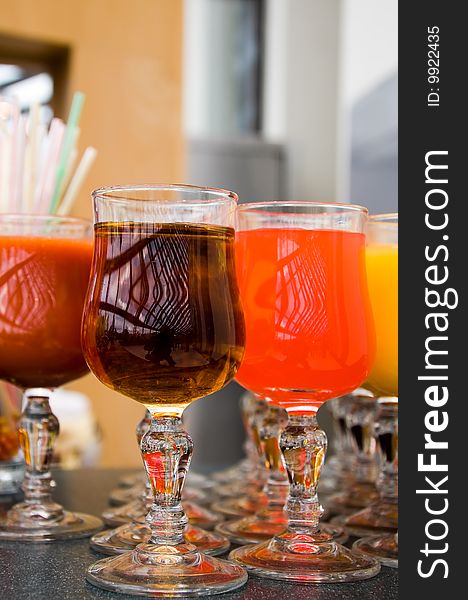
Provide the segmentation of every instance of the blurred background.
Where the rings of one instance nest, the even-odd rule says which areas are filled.
[[[397,0],[146,0],[18,0],[2,4],[0,15],[0,95],[16,95],[25,111],[34,100],[65,120],[74,91],[80,90],[87,95],[81,123],[80,146],[94,145],[99,154],[74,208],[74,215],[91,217],[90,191],[96,187],[127,183],[181,182],[227,188],[239,193],[241,202],[278,199],[349,202],[367,205],[372,213],[397,211]],[[75,393],[56,400],[61,422],[76,419],[76,411],[92,410],[98,423],[101,444],[86,454],[88,463],[108,467],[133,467],[141,464],[133,430],[143,413],[141,406],[107,389],[90,375],[69,386]],[[194,469],[213,470],[240,458],[243,433],[237,407],[242,388],[232,382],[224,390],[192,405],[186,412],[186,425],[195,442]]]

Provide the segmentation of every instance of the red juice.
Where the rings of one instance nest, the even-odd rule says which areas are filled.
[[[80,338],[80,327],[83,307],[89,277],[93,246],[91,240],[0,235],[0,378],[22,387],[57,387],[85,374],[88,370],[82,354]]]
[[[366,379],[373,361],[375,343],[370,305],[367,290],[365,264],[365,238],[363,234],[338,230],[314,230],[269,228],[238,232],[236,236],[236,251],[237,271],[246,325],[246,345],[244,358],[236,378],[246,388],[293,412],[316,411],[325,400],[347,393],[358,387]]]

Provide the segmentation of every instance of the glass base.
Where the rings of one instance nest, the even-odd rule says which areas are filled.
[[[312,535],[287,533],[260,544],[245,546],[232,550],[228,557],[245,567],[248,571],[258,576],[292,582],[313,583],[347,582],[368,579],[378,574],[380,570],[380,564],[378,560],[353,552],[333,540],[319,539],[327,537]]]
[[[158,546],[147,544],[141,544],[134,551],[101,560],[93,564],[87,571],[87,580],[92,584],[104,589],[127,594],[156,597],[207,596],[237,589],[247,581],[247,572],[238,565],[203,554],[187,543],[179,546]]]
[[[216,488],[216,492],[219,497],[223,499],[226,498],[237,498],[240,496],[254,496],[262,493],[263,483],[254,483],[243,481],[242,479],[228,484],[223,485]]]
[[[183,501],[182,503],[185,513],[191,524],[206,529],[213,529],[218,524],[224,520],[222,515],[217,514],[206,508],[198,505],[197,503],[190,501]]]
[[[211,509],[216,512],[229,516],[238,517],[242,517],[254,514],[266,503],[266,497],[262,494],[256,494],[253,496],[243,496],[239,498],[231,498],[217,501],[211,505]]]
[[[215,483],[205,475],[195,472],[189,471],[186,477],[186,484],[190,487],[201,489],[210,489],[214,487]],[[147,480],[147,475],[143,472],[129,475],[120,479],[118,483],[119,487],[128,488],[140,483],[144,485]]]
[[[142,472],[131,475],[126,476],[120,479],[117,486],[124,488],[128,488],[132,487],[137,484],[140,483],[144,484],[147,479],[146,473]]]
[[[360,509],[367,507],[373,503],[378,499],[378,492],[373,484],[356,483],[350,486],[345,492],[329,496],[326,501],[327,508],[332,511],[344,514],[351,514]]]
[[[227,483],[243,479],[250,474],[251,471],[254,466],[248,458],[245,458],[240,461],[234,465],[228,468],[221,471],[215,472],[212,476],[213,480],[219,483]]]
[[[145,492],[145,486],[142,482],[137,482],[132,487],[119,488],[112,490],[109,496],[109,503],[114,506],[121,506],[127,504],[144,496]]]
[[[344,526],[348,534],[358,537],[378,534],[379,535],[395,533],[398,527],[398,514],[397,505],[385,503],[379,503],[353,514],[348,516],[342,515],[333,518],[332,522]]]
[[[287,530],[287,518],[285,514],[278,513],[275,515],[270,513],[267,518],[256,515],[237,520],[225,522],[217,526],[215,530],[219,533],[225,536],[232,542],[238,544],[248,544],[259,543],[270,540],[274,536],[280,535]],[[328,538],[344,543],[348,539],[342,527],[336,527],[322,524],[319,531]]]
[[[101,530],[103,526],[102,522],[99,518],[87,514],[64,511],[62,515],[57,519],[48,522],[24,519],[21,525],[18,519],[10,519],[8,512],[0,521],[0,541],[6,540],[10,541],[29,542],[46,542],[67,539],[74,539],[88,537]]]
[[[366,556],[376,558],[385,566],[394,568],[398,568],[398,542],[395,534],[388,534],[380,536],[370,536],[357,540],[353,545],[353,549]]]
[[[146,490],[145,485],[137,482],[134,486],[127,488],[118,488],[112,491],[109,496],[109,504],[116,506],[121,506],[145,496]],[[208,501],[206,493],[200,489],[194,489],[189,487],[185,487],[182,494],[183,500],[186,500],[204,503]]]
[[[186,484],[192,489],[194,488],[204,490],[210,490],[214,488],[216,484],[211,479],[204,475],[190,470],[187,474],[186,479]]]
[[[144,523],[130,523],[111,530],[104,531],[93,536],[90,541],[90,545],[92,549],[105,554],[121,554],[135,548],[138,544],[148,542],[151,534],[150,528]],[[228,539],[218,534],[205,531],[202,529],[189,524],[184,534],[186,542],[194,545],[199,551],[213,556],[222,554],[228,550],[230,543]]]
[[[102,514],[102,518],[106,525],[112,527],[117,527],[135,521],[139,521],[145,518],[149,509],[146,502],[141,498],[122,506],[107,510]],[[223,520],[222,516],[211,511],[193,502],[188,501],[183,503],[184,510],[191,524],[207,529],[211,529]]]

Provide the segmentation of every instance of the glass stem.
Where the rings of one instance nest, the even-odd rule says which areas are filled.
[[[150,428],[152,418],[150,411],[146,410],[144,415],[137,425],[135,433],[137,438],[138,446],[141,447],[141,442],[143,437]],[[149,478],[146,478],[145,482],[144,501],[150,507],[153,501],[153,492]]]
[[[349,410],[346,417],[347,427],[349,433],[353,459],[354,477],[356,482],[373,486],[376,479],[376,472],[377,468],[375,455],[376,451],[376,444],[373,432],[374,417],[376,402],[374,398],[366,398],[359,396],[355,396],[349,403]]]
[[[26,390],[24,397],[24,409],[19,424],[19,437],[25,460],[25,477],[22,486],[25,497],[23,505],[31,508],[31,516],[34,516],[34,506],[39,507],[37,516],[43,519],[55,519],[64,514],[61,506],[53,502],[51,496],[55,483],[51,475],[50,468],[53,456],[53,451],[55,440],[59,432],[59,422],[51,410],[49,402],[51,390],[38,388],[33,390]]]
[[[378,400],[378,404],[375,416],[374,431],[380,463],[380,470],[377,482],[377,486],[381,500],[388,503],[398,504],[398,401],[395,399],[388,399],[382,398]]]
[[[192,455],[193,445],[191,438],[183,429],[181,418],[174,416],[161,416],[153,415],[149,428],[142,438],[140,446],[145,467],[151,485],[153,496],[153,502],[146,518],[147,523],[151,530],[150,544],[175,546],[184,543],[184,534],[188,521],[181,504],[181,494]]]
[[[301,534],[312,534],[318,531],[320,517],[324,513],[317,496],[317,486],[327,447],[327,440],[325,432],[318,425],[315,414],[308,414],[304,415],[289,415],[288,425],[282,432],[280,438],[280,445],[286,465],[290,485],[288,498],[286,506],[288,519],[288,533]]]
[[[267,501],[267,505],[261,509],[258,514],[261,517],[267,518],[272,513],[283,512],[289,488],[284,461],[279,442],[281,430],[287,425],[287,413],[281,408],[270,404],[267,409],[257,417],[257,429],[262,449],[262,453],[267,471],[267,478],[263,490],[266,496]]]

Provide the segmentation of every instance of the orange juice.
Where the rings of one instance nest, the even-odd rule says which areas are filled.
[[[366,260],[369,291],[374,318],[376,334],[376,358],[368,380],[369,387],[381,395],[398,396],[398,248],[397,244],[386,244],[370,243],[366,249]]]
[[[365,239],[363,234],[347,231],[267,228],[238,232],[236,236],[236,254],[238,277],[246,324],[246,345],[244,358],[236,378],[241,385],[292,412],[315,412],[325,400],[345,394],[360,386],[368,376],[374,355],[374,337],[365,277]]]

